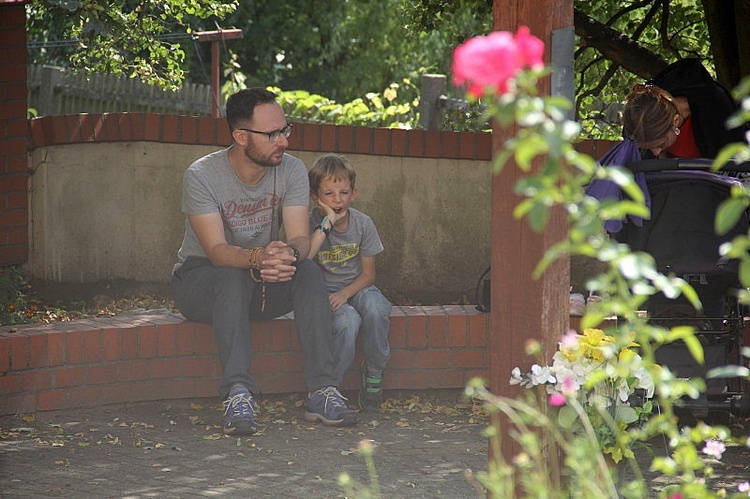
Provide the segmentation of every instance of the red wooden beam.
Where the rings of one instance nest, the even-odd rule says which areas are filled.
[[[200,42],[211,42],[212,46],[212,60],[211,64],[212,70],[212,91],[213,95],[212,104],[212,116],[216,118],[220,117],[219,103],[220,101],[220,93],[219,42],[229,40],[240,39],[244,36],[241,29],[231,29],[221,30],[194,33],[195,38]]]

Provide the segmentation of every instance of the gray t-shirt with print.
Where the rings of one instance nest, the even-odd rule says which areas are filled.
[[[328,292],[335,292],[351,284],[361,272],[361,256],[374,256],[383,251],[384,247],[374,223],[369,216],[355,209],[349,208],[349,227],[343,232],[332,230],[315,257],[315,261],[323,268]],[[310,225],[312,229],[319,224],[322,219],[322,214],[318,208],[311,211],[310,220]]]
[[[281,164],[275,167],[269,167],[263,179],[257,185],[248,185],[239,179],[228,160],[228,148],[203,156],[189,166],[184,175],[183,182],[182,212],[187,215],[221,213],[226,241],[230,244],[247,248],[267,245],[272,240],[276,239],[282,222],[280,216],[281,208],[288,206],[309,206],[309,183],[306,168],[302,161],[288,154],[284,154]],[[178,253],[178,263],[174,266],[175,271],[189,256],[207,257],[190,223],[186,218],[184,239]]]

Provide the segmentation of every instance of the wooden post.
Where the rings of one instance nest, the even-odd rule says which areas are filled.
[[[445,93],[447,86],[447,78],[445,75],[433,74],[426,74],[421,76],[420,103],[420,121],[422,126],[427,130],[438,130],[442,113],[440,105],[440,99]]]
[[[562,259],[550,267],[539,280],[532,280],[533,271],[547,249],[566,235],[568,226],[563,210],[556,210],[543,233],[533,232],[525,221],[516,220],[511,213],[521,199],[513,192],[513,186],[524,175],[511,160],[500,173],[492,178],[491,296],[490,389],[498,395],[515,396],[525,389],[508,385],[512,367],[528,368],[531,360],[525,353],[524,345],[528,339],[539,339],[543,342],[545,358],[549,361],[559,338],[569,328],[569,288],[570,276],[568,259]],[[546,42],[545,63],[551,62],[552,34],[554,30],[573,26],[573,0],[493,0],[494,30],[516,32],[520,25],[528,26],[532,34]],[[493,132],[493,148],[498,151],[507,139],[516,133],[517,129],[500,129],[496,126]],[[509,462],[518,451],[517,445],[504,433],[502,441],[502,454]],[[550,83],[548,79],[541,83],[541,94],[550,94]]]
[[[212,74],[211,83],[213,96],[212,103],[212,115],[215,119],[221,116],[219,107],[220,97],[220,67],[219,42],[225,40],[240,39],[244,36],[240,29],[235,29],[221,30],[205,32],[199,32],[194,34],[199,42],[211,42],[212,56]]]

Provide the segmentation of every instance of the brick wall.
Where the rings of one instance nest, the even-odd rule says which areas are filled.
[[[220,370],[217,350],[210,325],[187,322],[179,315],[160,315],[122,316],[53,323],[0,327],[0,415],[83,407],[105,404],[154,400],[218,396]],[[462,388],[471,377],[489,377],[489,315],[481,313],[471,306],[434,306],[430,307],[393,307],[391,319],[390,341],[392,353],[384,385],[385,390]],[[253,373],[265,393],[286,393],[303,392],[302,358],[293,320],[283,317],[253,325],[252,343],[254,352]],[[340,387],[345,391],[358,388],[358,369],[362,360],[358,355]]]
[[[26,116],[27,112],[26,63],[25,1],[0,0],[0,199],[0,264],[18,264],[27,261],[29,246],[27,225],[28,213],[28,176],[26,151],[27,147],[27,138]]]

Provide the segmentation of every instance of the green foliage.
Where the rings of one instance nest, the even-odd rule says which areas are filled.
[[[0,325],[8,325],[28,323],[31,322],[31,313],[29,313],[28,306],[25,296],[28,286],[23,272],[20,267],[14,266],[0,267]]]
[[[236,8],[237,1],[197,0],[140,1],[96,0],[34,0],[27,8],[27,31],[30,38],[38,41],[75,40],[77,45],[61,44],[62,50],[51,52],[44,50],[33,55],[31,63],[59,63],[68,57],[70,67],[90,74],[98,72],[129,76],[166,89],[177,90],[185,77],[184,63],[185,53],[180,44],[171,42],[161,36],[179,28],[187,34],[196,20],[220,20]]]

